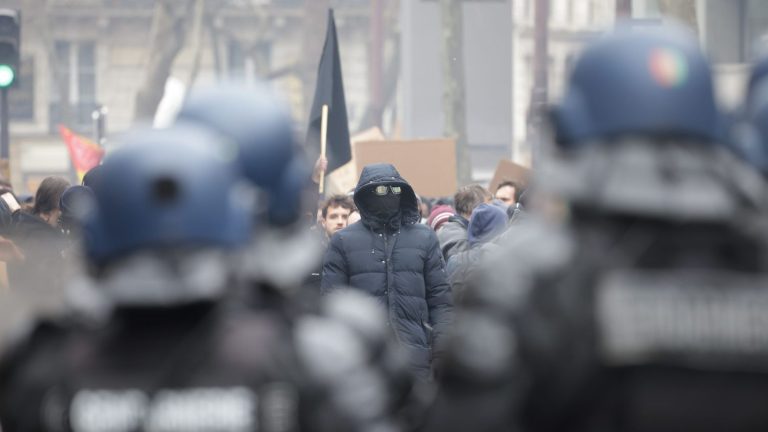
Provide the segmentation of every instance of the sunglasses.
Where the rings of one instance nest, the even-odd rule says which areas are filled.
[[[389,189],[393,195],[400,195],[403,189],[399,186],[395,186],[379,185],[373,189],[374,194],[378,195],[379,196],[383,196],[387,195],[388,191]]]

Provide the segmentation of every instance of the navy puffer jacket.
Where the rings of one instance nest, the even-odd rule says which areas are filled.
[[[429,375],[433,346],[438,346],[452,318],[452,298],[438,241],[434,231],[425,225],[417,224],[419,217],[416,195],[411,187],[391,164],[374,164],[364,168],[354,196],[362,220],[334,234],[324,260],[322,282],[322,291],[327,292],[335,287],[350,286],[361,290],[375,297],[388,310],[388,324],[392,326],[397,339],[411,351],[413,370],[423,378]],[[388,222],[377,219],[367,207],[363,194],[372,194],[372,189],[381,184],[401,186],[400,217]]]

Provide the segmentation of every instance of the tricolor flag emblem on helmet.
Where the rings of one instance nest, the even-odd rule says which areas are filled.
[[[649,68],[651,75],[660,86],[669,88],[681,86],[688,79],[688,62],[684,55],[678,51],[666,48],[659,48],[652,51],[649,58]]]

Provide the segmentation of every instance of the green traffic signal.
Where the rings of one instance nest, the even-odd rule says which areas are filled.
[[[15,77],[15,73],[14,69],[10,66],[5,64],[0,64],[0,88],[5,88],[10,86],[14,81]]]

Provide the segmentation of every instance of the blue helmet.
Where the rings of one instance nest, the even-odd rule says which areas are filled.
[[[674,27],[656,28],[652,31],[632,29],[620,26],[617,30],[597,40],[587,48],[575,65],[564,98],[552,114],[558,144],[565,148],[578,147],[581,143],[630,135],[657,137],[682,137],[721,143],[725,135],[722,115],[716,105],[710,67],[695,38],[684,30]]]
[[[247,206],[248,201],[237,194],[239,174],[232,152],[221,151],[227,147],[216,142],[217,138],[198,128],[179,126],[164,130],[138,130],[124,136],[122,147],[107,157],[102,167],[99,187],[94,190],[95,208],[84,223],[86,255],[97,267],[137,252],[158,249],[210,247],[229,249],[245,244],[250,232],[250,210]]]
[[[205,126],[220,134],[237,145],[242,174],[255,185],[268,194],[268,215],[271,222],[280,225],[291,223],[300,216],[302,191],[309,181],[309,170],[303,155],[294,138],[293,122],[288,108],[274,90],[265,84],[248,87],[230,83],[193,91],[187,97],[178,115],[177,122],[191,122]]]

